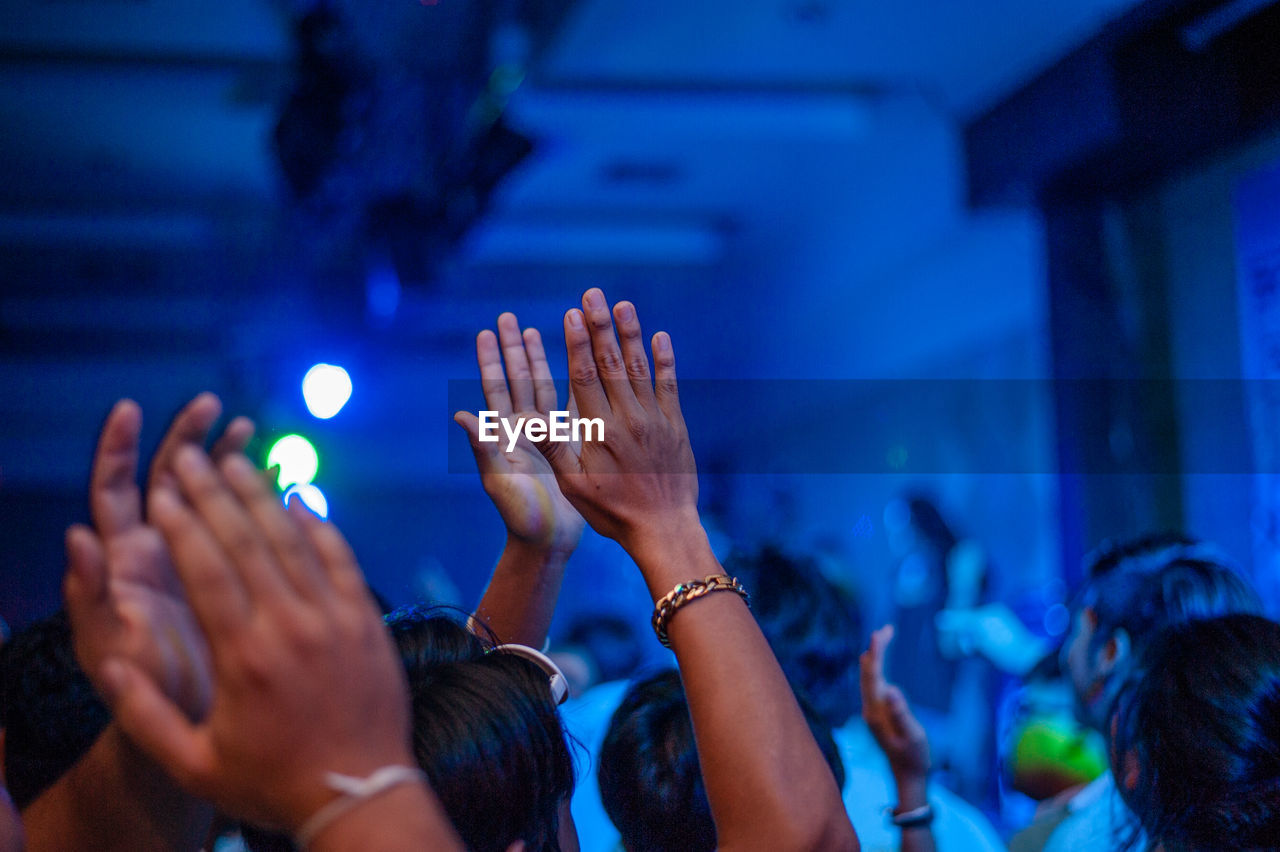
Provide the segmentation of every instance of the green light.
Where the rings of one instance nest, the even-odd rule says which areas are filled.
[[[267,455],[267,468],[279,466],[278,484],[281,490],[296,484],[307,485],[315,478],[318,468],[318,455],[313,445],[305,438],[296,434],[290,434],[281,438],[274,443]]]

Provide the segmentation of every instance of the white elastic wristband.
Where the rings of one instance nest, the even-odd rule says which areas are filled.
[[[321,808],[304,822],[296,834],[299,846],[306,848],[324,828],[352,808],[363,802],[404,783],[413,783],[426,780],[424,773],[417,768],[400,765],[390,765],[378,769],[364,778],[329,772],[325,774],[325,785],[341,795]]]

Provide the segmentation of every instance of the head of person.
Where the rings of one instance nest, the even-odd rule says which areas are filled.
[[[614,714],[600,753],[598,776],[602,805],[620,834],[627,852],[712,852],[718,843],[700,768],[689,711],[678,671],[668,669],[633,684]],[[844,768],[829,729],[804,702],[800,701],[809,726],[840,787],[844,784]]]
[[[1150,645],[1113,719],[1113,763],[1122,797],[1143,826],[1148,841],[1168,852],[1207,852],[1211,850],[1272,850],[1280,843],[1280,625],[1257,615],[1240,614],[1178,625],[1165,631]]]
[[[75,658],[70,623],[64,610],[20,630],[0,651],[0,764],[13,804],[22,811],[84,756],[105,728],[111,718]]]
[[[883,517],[891,548],[895,555],[900,557],[916,550],[924,549],[940,560],[959,542],[958,538],[946,521],[932,499],[922,494],[911,494],[891,501],[886,505]]]
[[[1256,593],[1220,551],[1208,544],[1176,534],[1160,534],[1102,547],[1090,560],[1088,575],[1075,609],[1072,631],[1062,649],[1062,666],[1071,679],[1079,721],[1104,732],[1114,703],[1136,661],[1140,658],[1150,640],[1166,627],[1233,613],[1259,613],[1262,607]]]
[[[386,620],[406,666],[412,710],[414,754],[467,848],[473,852],[571,852],[579,848],[568,805],[574,786],[574,764],[550,684],[551,674],[526,657],[496,649],[491,637],[481,637],[442,611],[415,607],[395,611]]]
[[[641,663],[643,656],[641,639],[630,622],[615,615],[594,613],[579,617],[572,622],[557,649],[556,658],[564,667],[564,660],[577,667],[578,673],[575,693],[581,693],[597,683],[617,680],[629,677]]]
[[[793,557],[770,545],[751,555],[735,554],[726,559],[725,571],[741,580],[750,595],[751,610],[791,686],[807,701],[824,725],[834,728],[841,726],[861,708],[858,678],[858,659],[864,639],[862,619],[858,605],[849,592],[827,579],[813,560]]]
[[[530,659],[502,650],[483,625],[448,607],[409,606],[393,611],[384,618],[404,664],[410,693],[413,748],[416,759],[469,852],[577,852],[578,840],[568,807],[575,779],[573,761],[550,684],[550,674]],[[247,846],[255,852],[281,852],[295,848],[288,837],[247,825],[241,828]]]

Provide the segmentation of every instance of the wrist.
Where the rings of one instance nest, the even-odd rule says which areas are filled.
[[[311,850],[370,849],[403,849],[419,844],[435,830],[438,836],[440,823],[447,824],[434,797],[425,783],[400,784],[376,796],[360,800],[320,829],[303,848]]]
[[[522,565],[535,566],[542,569],[563,567],[577,547],[578,539],[570,543],[558,542],[540,542],[522,538],[508,530],[504,552],[520,559]]]
[[[667,514],[661,520],[653,519],[619,542],[636,563],[645,579],[652,597],[656,601],[678,584],[719,572],[720,568],[696,511]]]
[[[897,800],[896,811],[908,811],[922,806],[928,803],[928,786],[927,775],[914,773],[908,776],[900,777],[895,773]]]

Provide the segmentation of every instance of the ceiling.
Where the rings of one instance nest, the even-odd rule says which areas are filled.
[[[294,417],[296,402],[279,402],[312,358],[347,357],[390,393],[424,375],[469,378],[471,330],[508,306],[541,323],[554,323],[570,294],[599,282],[610,292],[643,290],[645,305],[698,335],[712,305],[725,331],[757,328],[782,301],[804,296],[788,270],[803,269],[815,239],[848,245],[847,285],[871,288],[885,270],[924,258],[991,226],[965,212],[958,128],[1133,6],[1135,0],[1079,0],[1065,3],[830,0],[714,0],[659,6],[634,0],[577,0],[535,46],[526,78],[507,104],[506,121],[535,142],[534,152],[502,181],[484,214],[426,287],[405,285],[392,319],[370,315],[365,290],[396,271],[385,257],[322,263],[275,164],[271,134],[295,64],[290,21],[309,5],[299,0],[49,0],[39,3],[5,0],[0,7],[0,247],[0,374],[8,391],[0,401],[0,487],[35,490],[68,489],[83,480],[85,450],[109,399],[128,392],[166,412],[201,386],[218,387],[268,420]],[[438,0],[358,21],[359,36],[426,75],[435,85],[469,60],[462,0]],[[404,411],[366,425],[383,429],[401,468],[417,458],[392,433]],[[698,345],[686,363],[703,374],[725,369],[715,348]],[[507,33],[487,49],[521,56],[520,33]],[[407,409],[412,416],[433,417],[436,401],[419,399]],[[346,286],[333,284],[351,267],[364,271]],[[892,360],[894,342],[876,344]]]

